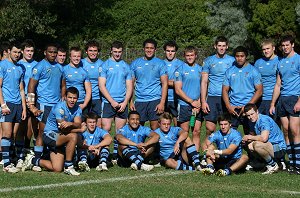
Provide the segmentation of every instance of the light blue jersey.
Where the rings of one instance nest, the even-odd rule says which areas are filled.
[[[296,53],[291,57],[287,57],[283,58],[279,61],[278,68],[279,73],[281,78],[281,96],[300,96],[300,55]]]
[[[96,127],[95,131],[92,133],[88,131],[88,130],[82,133],[83,140],[85,140],[86,144],[86,145],[90,146],[91,145],[96,145],[100,143],[108,133],[108,132],[98,127]]]
[[[262,84],[261,80],[261,76],[259,72],[255,67],[248,63],[249,64],[241,68],[239,68],[235,65],[229,68],[225,73],[225,79],[224,77],[223,85],[228,86],[230,87],[229,94],[230,104],[233,106],[243,106],[247,104],[251,99],[253,96],[255,92],[255,86]]]
[[[257,122],[256,120],[255,127],[255,132],[257,135],[261,135],[261,132],[267,130],[265,131],[269,131],[269,136],[268,143],[269,141],[272,145],[277,144],[278,144],[281,149],[285,150],[286,148],[286,146],[284,138],[283,133],[273,119],[266,115],[260,114],[259,115]]]
[[[66,103],[66,101],[61,101],[63,102],[60,102],[54,106],[52,108],[47,120],[44,131],[47,132],[49,132],[54,131],[59,133],[59,130],[57,120],[63,120],[67,122],[74,122],[74,118],[77,117],[81,118],[82,112],[82,111],[78,105],[76,105],[71,109],[69,109]]]
[[[175,82],[175,72],[183,63],[184,65],[184,62],[176,58],[176,59],[171,60],[173,61],[169,61],[166,59],[164,60],[167,67],[167,72],[169,80],[174,80]],[[172,88],[168,88],[168,101],[174,101],[175,95],[174,87]]]
[[[43,60],[36,64],[33,69],[31,78],[32,78],[37,81],[38,81],[37,89],[36,94],[37,92],[37,102],[48,106],[52,106],[58,103],[61,99],[61,90],[62,70],[62,66],[59,64],[55,62],[51,63],[44,59]]]
[[[145,139],[150,136],[151,130],[149,127],[143,126],[140,125],[138,129],[135,131],[130,129],[129,125],[128,124],[126,125],[117,131],[117,133],[119,133],[123,135],[126,138],[130,140],[135,143],[141,143],[145,142]],[[135,147],[131,146],[134,148],[137,148]]]
[[[17,63],[18,64],[15,64],[11,62],[7,59],[6,59],[0,62],[0,77],[2,80],[2,92],[3,98],[5,102],[9,102],[15,104],[21,104],[20,83],[23,82],[24,75],[24,71],[21,65]]]
[[[224,134],[219,130],[213,133],[209,136],[209,140],[211,143],[215,143],[219,151],[220,150],[224,150],[228,148],[231,144],[233,144],[237,146],[237,149],[230,155],[222,155],[222,157],[232,159],[237,159],[241,157],[242,153],[242,149],[241,145],[242,137],[239,131],[235,130],[236,129],[231,128],[229,133],[228,134]]]
[[[155,132],[160,136],[159,142],[160,146],[160,155],[161,159],[166,160],[168,159],[173,152],[174,150],[174,146],[177,141],[179,137],[179,134],[182,129],[179,127],[175,127],[171,126],[169,132],[167,133],[162,132],[160,128],[159,128],[154,131]]]
[[[136,85],[135,86],[135,101],[140,102],[147,102],[156,100],[161,99],[161,82],[160,78],[163,76],[167,76],[167,69],[165,63],[161,59],[154,57],[150,60],[146,60],[143,56],[133,61],[130,66],[134,76]]]
[[[132,80],[132,73],[129,66],[126,62],[122,60],[117,62],[110,58],[110,59],[106,60],[102,65],[102,70],[100,75],[101,77],[106,79],[106,87],[111,97],[117,102],[122,102],[125,100],[126,90],[126,81],[131,80]],[[107,99],[104,96],[102,101],[108,103]]]
[[[201,74],[203,68],[197,64],[196,64],[193,66],[189,66],[189,65],[185,63],[181,65],[175,73],[176,78],[175,81],[182,82],[182,91],[190,98],[194,100],[198,100],[200,98],[200,94]],[[181,105],[185,105],[185,106],[189,105],[189,104],[179,98],[179,104]]]
[[[208,75],[208,96],[222,96],[222,84],[224,79],[225,73],[225,72],[228,68],[232,66],[233,62],[235,61],[234,57],[230,56],[231,55],[226,55],[222,58],[217,57],[217,55],[214,55],[210,56],[204,60],[203,69],[202,73],[207,73]]]
[[[25,61],[22,59],[17,62],[22,65],[23,69],[24,71],[25,69],[24,82],[24,87],[25,93],[26,95],[28,93],[27,88],[28,90],[29,79],[31,78],[32,74],[32,70],[34,66],[38,63],[37,61],[33,60],[29,62]]]
[[[257,60],[254,65],[258,70],[260,73],[262,77],[263,91],[262,100],[272,100],[272,98],[274,87],[276,83],[277,73],[277,67],[279,60],[278,56],[276,56],[272,59],[262,58]]]
[[[84,83],[86,82],[90,82],[87,71],[83,69],[83,67],[82,66],[76,67],[74,67],[69,64],[63,67],[63,80],[67,81],[66,82],[66,88],[72,87],[76,87],[78,89],[79,93],[78,102],[84,102],[85,97],[86,93]]]
[[[100,76],[101,70],[101,66],[103,62],[103,61],[99,59],[98,58],[96,62],[89,62],[87,58],[81,60],[83,65],[83,69],[84,69],[87,71],[88,75],[92,88],[92,100],[95,100],[100,99],[100,90],[98,84],[98,79]]]

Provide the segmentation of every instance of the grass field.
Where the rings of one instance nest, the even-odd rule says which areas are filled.
[[[176,171],[162,167],[150,172],[140,171],[135,171],[128,168],[121,168],[115,165],[106,172],[98,172],[94,169],[89,172],[84,172],[79,176],[70,176],[63,173],[53,173],[45,171],[38,173],[30,171],[11,174],[0,172],[0,197],[83,197],[213,197],[211,196],[223,197],[300,197],[300,177],[296,175],[290,175],[284,172],[280,172],[272,175],[263,175],[259,172],[249,172],[242,174],[225,177],[209,176],[203,176],[200,172]]]

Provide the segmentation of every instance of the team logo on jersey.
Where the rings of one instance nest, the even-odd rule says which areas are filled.
[[[189,72],[186,72],[183,74],[188,75],[189,75]]]
[[[196,70],[192,69],[191,68],[191,72],[194,72]]]
[[[117,67],[119,67],[119,64],[114,65]]]
[[[94,68],[94,66],[91,66],[91,68]]]
[[[234,73],[230,76],[235,77],[237,75]]]
[[[245,72],[245,77],[247,77],[249,73],[250,72]]]
[[[73,73],[77,74],[79,72],[76,71]]]
[[[11,72],[11,69],[7,69],[7,72]]]
[[[72,77],[72,74],[68,74],[67,76],[68,78]]]
[[[51,68],[48,68],[46,72],[48,73],[51,72]]]
[[[179,77],[179,72],[175,72],[175,77]]]
[[[216,65],[217,64],[212,64],[211,67],[215,67]]]
[[[64,115],[64,110],[63,109],[59,109],[59,113],[62,115]]]
[[[37,70],[38,71],[35,67],[32,72],[34,73],[32,74],[37,74]]]
[[[102,72],[102,67],[99,67],[98,70],[98,72]]]
[[[15,67],[11,67],[14,69],[15,71]]]
[[[110,67],[109,70],[113,70],[113,67]]]

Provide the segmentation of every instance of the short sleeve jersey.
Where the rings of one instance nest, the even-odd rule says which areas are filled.
[[[133,61],[130,66],[132,71],[133,76],[135,79],[135,101],[140,102],[147,102],[159,99],[161,98],[161,77],[166,75],[167,77],[167,69],[165,64],[164,61],[156,57],[154,57],[150,60],[148,60],[144,59],[144,56]]]
[[[211,143],[215,143],[218,149],[220,150],[224,150],[228,148],[231,144],[233,144],[237,146],[237,149],[230,155],[222,155],[222,157],[230,159],[237,159],[241,157],[242,153],[242,149],[241,145],[242,137],[240,133],[236,130],[232,128],[231,128],[229,133],[228,134],[224,134],[219,130],[213,133],[209,136],[209,140]]]
[[[126,81],[130,80],[131,82],[132,80],[132,74],[129,66],[126,62],[122,60],[117,62],[113,60],[111,58],[107,60],[102,64],[101,75],[100,73],[101,78],[105,78],[106,80],[106,87],[110,95],[114,100],[118,102],[122,102],[125,100],[126,90]],[[103,101],[107,103],[108,103],[107,99],[103,96]]]
[[[145,139],[150,136],[151,130],[149,127],[143,126],[140,125],[138,129],[135,131],[136,130],[131,130],[128,124],[126,125],[120,129],[119,129],[117,133],[119,133],[123,135],[126,138],[138,144],[139,143],[145,142]]]
[[[50,106],[52,106],[58,103],[61,99],[61,89],[62,71],[62,67],[59,63],[53,62],[51,63],[44,59],[43,60],[36,64],[33,69],[31,78],[32,78],[37,81],[38,81],[37,90],[37,102]]]
[[[207,73],[208,75],[208,96],[221,96],[222,94],[222,83],[224,79],[225,73],[226,70],[230,67],[231,67],[235,59],[231,56],[230,55],[226,55],[222,58],[217,57],[217,55],[212,55],[205,59],[203,65],[203,69],[202,73]]]
[[[83,65],[83,68],[87,71],[88,75],[92,88],[92,98],[93,100],[100,99],[100,97],[101,97],[99,88],[98,83],[98,79],[100,76],[101,69],[101,65],[103,62],[102,60],[98,59],[94,62],[89,62],[86,58],[81,60]]]
[[[189,65],[185,63],[181,65],[175,73],[175,81],[178,82],[182,82],[182,91],[189,97],[194,100],[198,100],[200,97],[200,91],[201,77],[202,67],[197,64],[196,64],[193,66],[189,66]],[[183,100],[179,98],[179,104],[182,105],[186,105],[184,106],[190,105]]]
[[[255,87],[258,85],[262,84],[261,80],[261,76],[259,72],[255,67],[250,64],[247,65],[241,68],[239,68],[235,65],[229,68],[225,73],[225,77],[223,83],[224,86],[230,86],[229,93],[230,104],[234,106],[243,106],[247,104],[251,99],[253,96],[255,92]]]
[[[10,102],[14,104],[21,104],[20,83],[23,82],[24,72],[24,71],[21,65],[17,63],[15,64],[11,62],[7,59],[6,59],[0,62],[0,78],[2,78],[2,90],[3,98],[5,102]]]
[[[91,133],[92,132],[86,131],[82,133],[83,140],[85,140],[87,145],[89,146],[92,145],[96,145],[100,143],[104,138],[104,136],[108,134],[108,132],[107,131],[102,129],[98,127],[96,127],[95,131]]]
[[[34,66],[38,63],[37,61],[33,60],[29,62],[25,61],[22,59],[17,62],[22,65],[22,66],[25,71],[24,78],[24,86],[25,94],[27,94],[27,91],[30,77],[32,76],[32,70]]]

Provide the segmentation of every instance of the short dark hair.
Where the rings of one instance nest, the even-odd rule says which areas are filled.
[[[9,48],[10,50],[10,45],[11,45],[9,41],[4,41],[1,43],[0,50],[1,56],[3,56],[3,52],[6,51],[7,53]]]
[[[49,47],[53,47],[57,48],[57,44],[53,43],[47,43],[45,46],[44,50],[46,51]]]
[[[123,50],[123,46],[124,47],[122,42],[118,41],[114,41],[111,45],[111,51],[113,47],[114,48],[118,48],[116,49],[122,48]]]
[[[33,40],[31,39],[27,39],[23,41],[21,45],[21,50],[24,50],[26,48],[30,48],[31,47],[35,48],[35,44]]]
[[[220,42],[226,42],[224,43],[228,44],[228,39],[224,36],[218,36],[215,41],[215,45],[219,44],[217,43]]]
[[[98,115],[96,113],[92,112],[88,112],[88,113],[84,115],[84,121],[87,121],[87,119],[93,119],[97,121],[98,117]]]
[[[198,51],[196,47],[192,46],[187,46],[184,51],[184,55],[188,52],[195,52],[196,56],[198,53]]]
[[[69,51],[71,52],[72,51],[78,52],[78,51],[82,52],[81,51],[80,47],[76,46],[72,46],[74,47],[71,47]]]
[[[89,50],[88,49],[88,48],[93,47],[97,47],[98,51],[100,51],[100,46],[99,42],[98,42],[95,40],[89,40],[85,45],[85,51]]]
[[[59,46],[57,50],[58,51],[65,53],[67,53],[67,51],[64,47],[60,46]]]
[[[230,114],[229,113],[225,113],[223,114],[218,117],[218,122],[220,123],[222,121],[228,121],[230,124],[232,122],[232,118]]]
[[[161,122],[162,119],[165,119],[173,121],[171,120],[173,119],[171,114],[167,112],[165,112],[159,116],[159,118],[158,122]]]
[[[294,44],[295,42],[295,37],[291,35],[286,35],[282,36],[280,40],[280,44],[282,44],[284,42],[290,41],[291,44]]]
[[[178,50],[178,46],[176,42],[177,41],[171,40],[169,41],[168,41],[164,44],[163,48],[165,51],[167,47],[175,47],[176,52]]]
[[[128,114],[128,120],[131,116],[132,115],[138,115],[140,118],[140,114],[136,111],[130,111]]]
[[[244,106],[244,111],[245,113],[251,110],[252,109],[255,111],[257,111],[257,106],[256,105],[252,103],[249,103]]]
[[[16,41],[12,41],[9,47],[10,51],[13,47],[19,48],[17,49],[21,49],[21,43],[19,41],[15,40]]]
[[[68,93],[76,94],[78,98],[79,96],[79,92],[77,88],[75,87],[70,87],[66,89],[66,97]]]
[[[145,48],[146,44],[150,43],[154,45],[155,49],[157,48],[157,43],[154,39],[150,38],[146,39],[143,43],[143,48]]]
[[[234,56],[239,52],[243,52],[247,58],[248,54],[248,49],[246,47],[242,46],[240,46],[236,47],[233,51]]]

